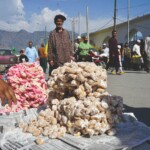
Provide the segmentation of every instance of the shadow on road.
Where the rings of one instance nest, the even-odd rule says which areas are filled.
[[[125,73],[127,73],[128,75],[128,73],[141,74],[149,74],[145,71],[125,71]]]
[[[124,106],[125,109],[124,112],[133,112],[137,119],[142,122],[149,126],[150,126],[150,116],[149,118],[150,112],[150,108],[136,108],[125,105]]]

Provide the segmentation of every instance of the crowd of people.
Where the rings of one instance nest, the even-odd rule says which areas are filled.
[[[145,50],[150,48],[146,42],[149,38],[148,36],[145,40],[145,44],[143,44],[141,40],[137,40],[133,47],[131,49],[128,42],[126,42],[123,46],[123,44],[119,44],[117,40],[117,31],[115,30],[112,31],[112,37],[109,39],[108,44],[104,43],[102,44],[102,48],[97,48],[89,42],[88,36],[77,36],[74,47],[72,47],[72,45],[69,33],[66,29],[63,28],[63,24],[66,19],[66,17],[62,15],[56,15],[54,19],[54,24],[55,22],[56,28],[50,33],[49,37],[48,46],[48,54],[45,53],[45,48],[44,44],[41,44],[41,47],[37,51],[35,47],[32,46],[32,41],[29,41],[29,46],[24,50],[26,51],[21,50],[20,52],[20,56],[19,61],[22,62],[31,62],[40,61],[40,65],[42,66],[44,73],[46,73],[47,65],[47,61],[49,64],[49,75],[51,74],[52,70],[58,67],[63,65],[66,62],[70,62],[71,60],[78,61],[91,61],[95,62],[102,61],[106,64],[105,65],[106,70],[111,70],[112,75],[113,74],[118,74],[120,75],[126,73],[122,70],[141,70],[145,69],[145,71],[149,72],[149,52],[145,52],[147,51]]]
[[[125,44],[119,44],[116,37],[117,37],[117,32],[118,31],[114,30],[112,32],[112,37],[109,39],[108,44],[104,43],[103,42],[102,48],[101,48],[97,51],[99,51],[98,57],[106,64],[106,70],[111,70],[112,75],[113,74],[117,74],[121,75],[125,73],[123,70],[133,70],[137,71],[144,70],[148,72],[150,71],[150,67],[149,69],[150,63],[150,37],[146,37],[145,42],[142,40],[137,40],[134,44],[132,48],[128,45],[130,44],[126,42]],[[81,38],[79,35],[76,40],[75,47],[75,52],[76,60],[79,61],[89,61],[88,56],[89,56],[89,52],[95,47],[86,42],[88,40],[86,36],[81,39]]]

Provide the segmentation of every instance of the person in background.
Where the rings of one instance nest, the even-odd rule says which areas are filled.
[[[65,29],[63,28],[63,24],[66,19],[66,17],[60,14],[58,15],[56,15],[54,19],[54,24],[55,22],[56,28],[50,33],[49,37],[48,46],[48,59],[50,67],[49,71],[49,75],[51,74],[52,70],[58,67],[63,65],[64,63],[69,62],[72,60],[74,60],[73,54],[73,50],[70,38],[69,32]]]
[[[79,48],[79,61],[86,61],[87,55],[88,55],[91,48],[92,48],[91,44],[88,43],[88,37],[86,36],[83,37],[83,42],[80,43]]]
[[[117,73],[117,74],[121,75],[124,74],[122,67],[122,60],[121,49],[121,45],[119,45],[117,46],[118,50],[118,55],[119,59],[118,57],[119,63],[119,69]]]
[[[78,51],[81,40],[81,36],[78,36],[75,43],[75,49],[74,53],[76,53]]]
[[[102,53],[99,55],[104,61],[106,65],[107,64],[109,57],[109,49],[106,44],[107,43],[103,43]]]
[[[38,53],[35,47],[31,46],[33,45],[32,41],[28,41],[30,42],[28,44],[30,45],[26,48],[25,53],[25,54],[28,58],[30,63],[32,63],[38,61],[39,59]]]
[[[24,50],[23,49],[21,50],[20,51],[19,61],[20,63],[27,62],[29,61],[28,57],[24,54]]]
[[[142,56],[143,62],[141,66],[141,69],[144,70],[146,65],[146,58],[145,47],[144,49],[145,45],[144,40],[143,39],[139,40],[141,41],[140,46],[141,58]]]
[[[141,53],[140,47],[141,43],[140,39],[139,41],[138,39],[135,45],[134,43],[133,50],[133,52],[134,56],[132,57],[136,56],[137,58],[137,65],[139,66],[135,67],[139,70],[140,70],[140,66],[142,66],[143,62],[144,64],[143,59]]]
[[[134,53],[140,57],[141,57],[140,45],[141,41],[139,40],[138,39],[135,45],[134,43],[133,49],[133,53]]]
[[[81,36],[78,36],[75,43],[74,48],[74,55],[77,61],[79,58],[79,46],[81,42]]]
[[[17,102],[17,100],[14,92],[10,85],[1,79],[0,80],[0,98],[3,106],[5,103],[5,98],[8,99],[9,106],[11,106],[13,100],[14,104],[18,103]]]
[[[130,69],[131,57],[131,49],[129,47],[128,43],[126,42],[123,49],[122,55],[124,59],[124,69],[129,70]]]
[[[117,32],[118,31],[114,30],[112,32],[112,37],[110,38],[108,44],[109,42],[109,61],[106,68],[107,71],[109,67],[112,67],[112,72],[111,70],[112,74],[116,74],[118,71],[119,62],[118,58],[119,60],[118,53],[118,47],[117,49],[118,42],[116,38],[117,34]],[[115,68],[115,72],[114,70]]]
[[[146,68],[145,68],[148,74],[150,71],[150,34],[149,36],[145,38],[145,46],[146,60]]]
[[[45,52],[45,48],[43,43],[42,42],[40,49],[39,47],[38,52],[40,59],[40,64],[43,69],[44,73],[46,73],[47,65],[47,56]]]

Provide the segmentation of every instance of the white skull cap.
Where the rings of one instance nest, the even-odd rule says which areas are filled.
[[[121,47],[121,45],[116,46],[120,49]]]
[[[138,43],[141,43],[141,40],[137,40]]]
[[[81,39],[81,36],[77,36],[77,39]]]

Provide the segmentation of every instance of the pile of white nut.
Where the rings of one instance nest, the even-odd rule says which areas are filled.
[[[35,128],[39,128],[38,129],[40,133],[51,138],[57,138],[61,136],[66,132],[78,136],[83,135],[88,136],[97,135],[105,133],[109,135],[113,135],[116,134],[116,129],[115,131],[114,125],[120,121],[122,114],[123,102],[122,97],[118,96],[110,96],[106,90],[107,86],[107,77],[106,70],[100,66],[96,66],[94,63],[82,62],[74,63],[76,62],[70,62],[72,63],[67,63],[63,66],[53,70],[52,74],[48,83],[49,97],[47,101],[49,108],[40,112],[37,120],[31,121],[26,127],[26,131],[24,126],[22,126],[23,130],[31,133],[35,136],[34,131],[30,132],[29,128],[33,123]]]

